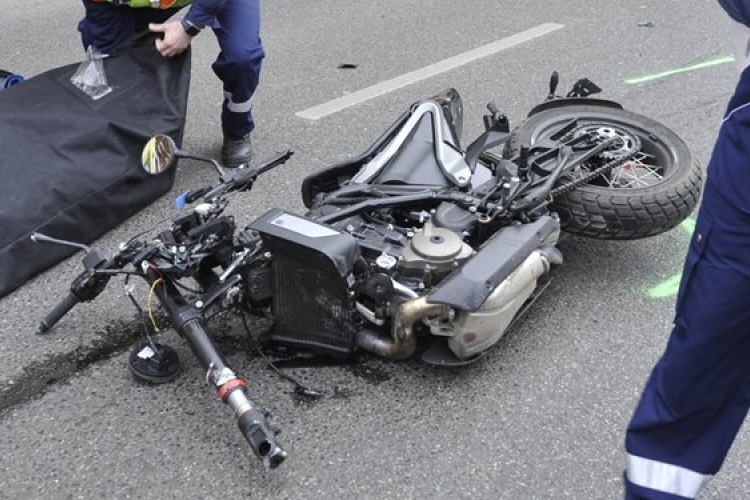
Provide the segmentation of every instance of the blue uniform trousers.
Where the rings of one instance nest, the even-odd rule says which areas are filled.
[[[695,498],[702,485],[719,470],[750,407],[750,73],[746,70],[741,76],[721,126],[709,165],[704,195],[687,255],[677,301],[674,326],[665,351],[653,370],[627,430],[626,445],[628,460],[625,482],[626,500],[681,500]]]
[[[251,111],[251,99],[259,83],[262,61],[265,55],[260,36],[260,0],[227,0],[223,9],[217,13],[212,27],[220,47],[220,53],[211,68],[223,83],[224,99],[222,110],[222,128],[224,135],[239,137],[249,134],[255,126]],[[84,47],[93,46],[106,54],[136,33],[148,29],[148,23],[163,23],[180,9],[133,8],[83,0],[86,16],[78,25]]]

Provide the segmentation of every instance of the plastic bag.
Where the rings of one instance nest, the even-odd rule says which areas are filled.
[[[87,50],[87,58],[79,66],[71,78],[71,83],[85,93],[94,100],[98,100],[111,92],[112,88],[108,85],[103,60],[107,55],[100,52],[91,46]]]

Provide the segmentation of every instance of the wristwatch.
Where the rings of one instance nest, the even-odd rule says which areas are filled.
[[[181,24],[186,33],[192,37],[197,36],[201,31],[203,27],[196,24],[186,19],[182,19]]]

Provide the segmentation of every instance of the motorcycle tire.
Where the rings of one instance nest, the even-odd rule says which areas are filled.
[[[528,146],[550,138],[563,126],[578,119],[575,129],[568,134],[589,133],[606,138],[615,134],[623,138],[619,150],[603,152],[605,159],[615,159],[621,154],[634,154],[634,160],[612,170],[611,174],[593,180],[571,191],[557,196],[549,207],[560,216],[562,230],[568,233],[597,239],[618,240],[630,240],[654,236],[674,228],[692,213],[698,202],[702,185],[702,169],[683,140],[667,127],[649,118],[626,110],[593,105],[574,104],[546,110],[533,115],[514,129],[506,146],[505,155],[516,154],[522,145]],[[569,182],[571,178],[562,177],[561,182]]]

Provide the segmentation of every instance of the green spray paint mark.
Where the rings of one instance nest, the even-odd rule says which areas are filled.
[[[736,61],[733,55],[723,55],[686,66],[657,73],[629,79],[624,81],[628,84],[633,85],[650,82],[670,76],[705,68],[728,63]]]
[[[694,233],[696,224],[696,220],[691,218],[689,218],[682,222],[680,226],[686,231],[688,235],[692,235]]]
[[[649,298],[656,299],[672,297],[677,295],[681,278],[681,273],[678,273],[652,288],[647,291],[647,295]]]
[[[674,275],[657,285],[647,290],[646,295],[650,298],[656,299],[672,297],[677,295],[682,275],[679,273]],[[695,219],[687,219],[680,225],[688,234],[692,235],[695,229],[696,224]]]

